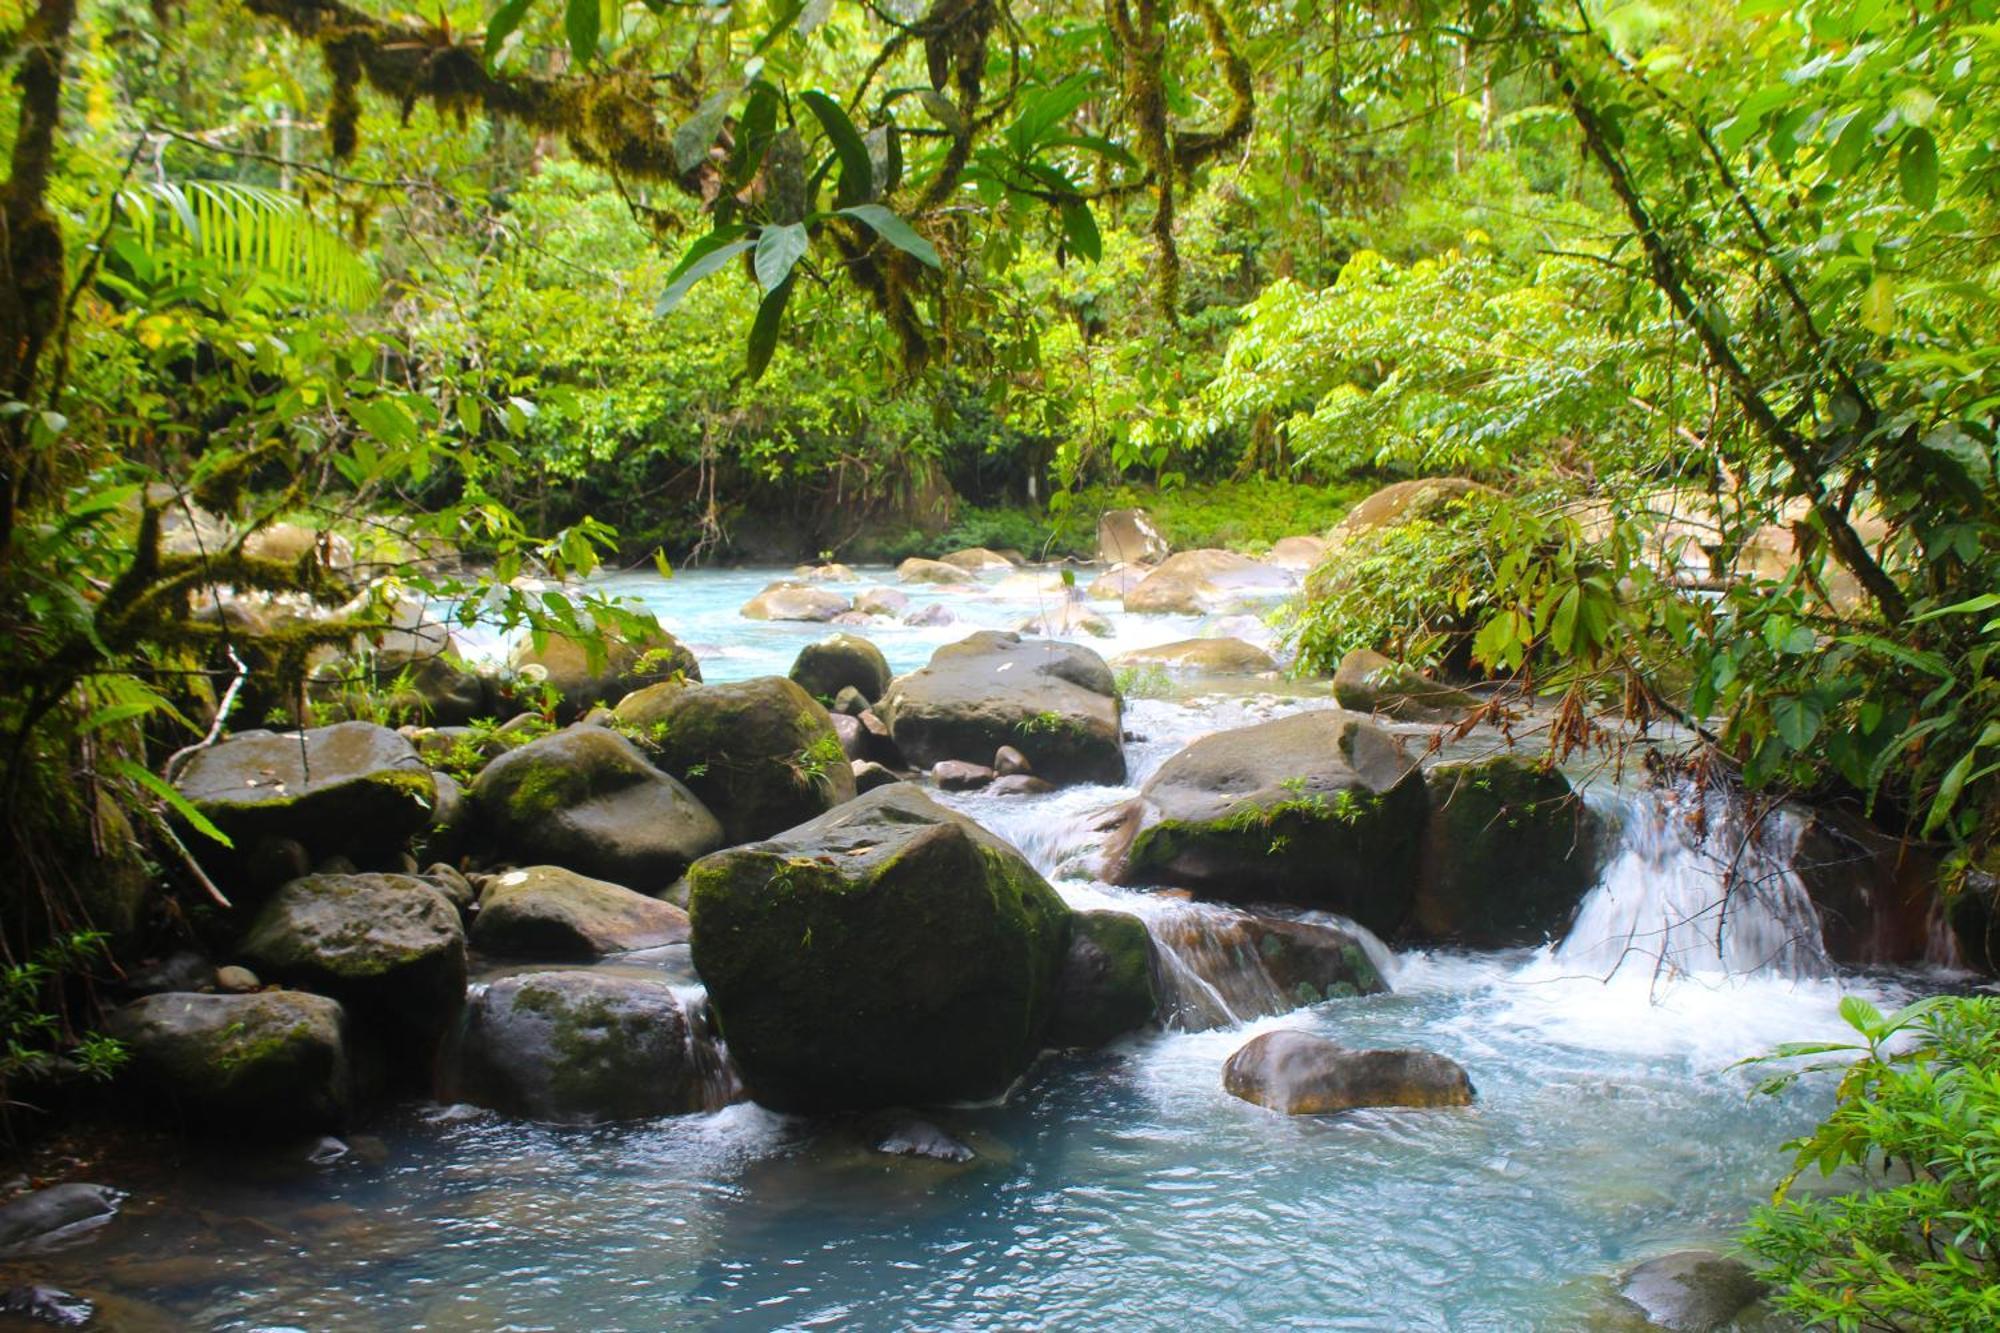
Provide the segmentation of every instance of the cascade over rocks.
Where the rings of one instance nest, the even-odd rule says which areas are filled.
[[[1154,923],[1155,934],[1207,987],[1206,992],[1175,994],[1170,1016],[1178,1027],[1195,1031],[1236,1021],[1279,1014],[1333,999],[1384,993],[1389,989],[1358,935],[1338,925],[1208,908],[1166,914]]]
[[[436,796],[436,781],[407,739],[392,730],[366,722],[346,722],[296,733],[246,731],[196,753],[176,779],[176,789],[233,841],[240,857],[254,857],[259,842],[270,840],[296,841],[315,860],[339,854],[363,863],[387,856],[430,824]]]
[[[1316,1115],[1374,1106],[1428,1108],[1469,1106],[1475,1093],[1465,1069],[1442,1055],[1417,1049],[1353,1050],[1304,1031],[1280,1030],[1259,1035],[1234,1052],[1224,1064],[1223,1083],[1230,1095],[1290,1115]]]
[[[815,699],[835,700],[845,688],[854,688],[866,702],[871,704],[885,694],[893,678],[886,658],[876,645],[861,636],[842,633],[803,647],[789,672],[789,678]]]
[[[708,1076],[697,1056],[688,1016],[671,984],[660,979],[585,969],[531,972],[497,979],[471,999],[459,1051],[454,1096],[516,1116],[562,1123],[587,1123],[674,1115],[709,1109]]]
[[[644,889],[665,889],[695,859],[723,844],[723,829],[716,817],[678,781],[651,765],[631,742],[604,727],[576,726],[517,748],[486,765],[469,793],[494,857],[534,864],[549,864]]]
[[[859,1109],[989,1098],[1005,1092],[1039,1050],[1052,1015],[1069,934],[1070,912],[1017,850],[905,783],[876,790],[768,841],[705,857],[689,871],[693,959],[744,1083],[759,1102],[783,1110]]]
[[[721,821],[725,843],[734,844],[769,836],[853,798],[854,786],[849,762],[827,710],[790,679],[771,676],[733,683],[692,687],[662,701],[645,743],[663,768],[678,775]]]
[[[681,942],[689,936],[686,913],[670,903],[554,866],[532,866],[487,877],[470,937],[473,947],[483,954],[551,962],[589,959]]]
[[[1424,841],[1423,863],[1410,933],[1424,940],[1484,949],[1537,945],[1561,937],[1595,880],[1601,836],[1598,820],[1561,773],[1522,756],[1509,753],[1471,761],[1438,764],[1425,773],[1431,808]]]
[[[294,990],[240,995],[218,995],[172,992],[148,996],[110,1014],[105,1032],[127,1045],[132,1059],[119,1078],[172,1106],[187,1130],[277,1137],[340,1127],[353,1101],[343,1007],[333,999]]]
[[[985,765],[1003,744],[1026,755],[1036,775],[1056,784],[1121,781],[1125,775],[1120,702],[1110,669],[1096,653],[1079,645],[1022,638],[1019,634],[985,631],[937,650],[926,667],[896,680],[877,710],[900,751],[912,764],[925,769],[950,758]]]
[[[1107,510],[1099,518],[1097,532],[1097,560],[1111,564],[1126,563],[1152,564],[1167,559],[1170,549],[1168,543],[1146,511],[1134,508]]]
[[[1385,937],[1399,930],[1413,907],[1419,846],[1428,808],[1422,776],[1391,736],[1362,717],[1338,710],[1314,710],[1201,737],[1167,760],[1126,807],[1107,852],[1107,877],[1116,884],[1167,884],[1233,902],[1285,901],[1338,911]]]
[[[1265,649],[1232,637],[1219,637],[1182,640],[1128,652],[1113,660],[1113,665],[1120,667],[1158,667],[1170,672],[1204,675],[1255,675],[1277,671],[1279,663]]]
[[[1426,678],[1413,669],[1368,649],[1355,649],[1346,654],[1337,667],[1331,689],[1341,707],[1363,713],[1377,713],[1402,721],[1455,721],[1481,705],[1481,699],[1467,692]]]
[[[847,598],[825,589],[794,581],[781,581],[769,585],[740,608],[740,614],[749,619],[812,622],[827,622],[853,608]]]
[[[464,997],[467,973],[465,936],[456,909],[440,890],[420,879],[399,874],[311,875],[285,884],[260,912],[240,946],[243,955],[265,976],[340,1000],[352,1018],[405,1059],[422,1065],[454,1021]]]
[[[1055,1012],[1048,1034],[1049,1045],[1061,1048],[1094,1049],[1158,1020],[1160,1005],[1155,946],[1143,920],[1129,913],[1112,910],[1075,912],[1060,979]]]
[[[1124,605],[1127,612],[1196,615],[1226,614],[1266,606],[1294,592],[1297,581],[1286,571],[1233,552],[1217,549],[1200,549],[1172,554],[1125,595]]]
[[[641,687],[678,676],[699,683],[702,674],[695,656],[667,631],[659,629],[635,639],[604,638],[600,660],[593,663],[587,646],[581,641],[556,634],[547,634],[539,648],[530,639],[519,644],[511,655],[509,665],[517,674],[534,667],[558,694],[557,718],[564,722],[576,721],[600,703],[607,706]]]

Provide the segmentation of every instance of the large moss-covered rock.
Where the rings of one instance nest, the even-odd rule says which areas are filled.
[[[1156,1021],[1160,1009],[1155,946],[1143,921],[1129,913],[1111,910],[1077,912],[1072,916],[1069,948],[1064,960],[1056,1009],[1048,1034],[1049,1045],[1064,1048],[1095,1048]]]
[[[1402,721],[1449,721],[1458,719],[1480,705],[1481,700],[1465,691],[1428,679],[1415,670],[1368,649],[1355,649],[1346,654],[1338,665],[1332,684],[1333,695],[1343,708],[1364,713],[1377,713]]]
[[[1416,1049],[1354,1050],[1304,1031],[1280,1030],[1259,1035],[1234,1052],[1224,1064],[1223,1087],[1234,1096],[1286,1114],[1309,1115],[1380,1106],[1423,1108],[1460,1107],[1472,1104],[1475,1091],[1464,1069],[1444,1056]]]
[[[1182,640],[1127,652],[1113,661],[1118,667],[1156,667],[1170,672],[1197,675],[1254,675],[1276,671],[1279,665],[1267,650],[1233,637],[1219,637]]]
[[[1026,754],[1036,775],[1054,783],[1121,782],[1125,774],[1120,703],[1111,671],[1098,654],[1077,644],[1022,638],[1020,634],[986,631],[937,650],[926,668],[897,679],[877,710],[901,753],[915,767],[928,768],[945,759],[987,764],[1003,744]]]
[[[492,857],[534,864],[551,864],[647,891],[664,890],[695,859],[723,844],[722,825],[684,785],[652,765],[629,740],[603,727],[577,726],[522,746],[492,761],[479,775],[470,794]]]
[[[338,1127],[351,1109],[352,1092],[343,1009],[336,1000],[303,992],[279,991],[242,995],[219,995],[172,992],[148,996],[111,1014],[105,1031],[127,1045],[132,1059],[120,1078],[145,1095],[163,1100],[190,1130],[278,1137]]]
[[[396,874],[309,875],[284,885],[258,914],[240,949],[261,976],[339,999],[355,1020],[406,1062],[423,1062],[454,1023],[464,996],[467,971],[465,939],[458,912],[442,892],[422,879]]]
[[[1481,949],[1539,944],[1562,935],[1595,880],[1599,822],[1561,773],[1520,755],[1504,754],[1478,760],[1437,765],[1425,774],[1431,804],[1419,887],[1410,932],[1423,939]]]
[[[485,881],[471,935],[472,945],[484,954],[547,961],[585,960],[680,942],[688,937],[687,917],[678,907],[609,882],[589,878],[558,867],[536,866],[496,874]]]
[[[893,677],[886,658],[876,645],[861,636],[842,633],[805,646],[798,655],[789,673],[790,679],[815,699],[834,700],[844,688],[854,688],[870,704],[884,696]]]
[[[1176,885],[1209,897],[1239,902],[1286,901],[1342,912],[1381,935],[1394,934],[1413,908],[1419,847],[1428,807],[1422,776],[1392,738],[1367,720],[1339,710],[1317,710],[1201,737],[1169,759],[1130,802],[1110,849],[1109,874],[1114,883]]]
[[[721,821],[727,843],[738,843],[775,834],[852,798],[855,789],[849,762],[826,709],[794,682],[783,677],[760,677],[752,680],[691,688],[663,701],[644,742],[663,768],[680,776]]]
[[[795,581],[781,581],[767,586],[740,609],[740,614],[748,619],[814,622],[827,622],[851,609],[851,604],[846,597],[822,588]]]
[[[453,1094],[462,1099],[519,1116],[566,1123],[609,1121],[678,1114],[705,1109],[707,1080],[698,1065],[687,1013],[666,980],[587,970],[527,972],[496,980],[475,996],[469,1005]]]
[[[704,858],[690,871],[693,956],[738,1069],[756,1100],[781,1109],[818,1110],[989,1098],[1005,1091],[1044,1043],[1067,945],[1070,912],[1017,850],[903,783],[869,793],[777,838]]]
[[[1172,554],[1125,595],[1124,606],[1129,612],[1198,615],[1224,614],[1266,606],[1293,593],[1297,582],[1289,572],[1226,550],[1202,549]]]
[[[239,853],[247,855],[264,839],[291,840],[303,846],[315,860],[340,853],[359,863],[371,862],[425,830],[431,822],[436,792],[433,777],[408,740],[387,728],[364,722],[347,722],[296,733],[246,732],[197,753],[175,782],[182,795],[232,839]]]
[[[556,716],[566,722],[582,717],[598,704],[609,705],[645,685],[678,677],[697,682],[702,678],[697,658],[671,634],[662,628],[631,639],[606,637],[595,659],[586,642],[550,633],[538,647],[532,640],[519,644],[510,657],[510,667],[518,674],[531,669],[555,689],[559,699]]]

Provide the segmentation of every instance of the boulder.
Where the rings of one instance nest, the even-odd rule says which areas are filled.
[[[903,617],[902,623],[908,626],[922,628],[947,626],[957,623],[959,618],[950,608],[939,604],[933,604],[911,612]]]
[[[215,969],[214,988],[220,992],[240,994],[254,992],[264,988],[261,979],[249,969],[238,965],[228,965]]]
[[[1126,594],[1123,605],[1129,612],[1198,615],[1226,614],[1268,605],[1293,593],[1297,582],[1288,572],[1229,551],[1204,549],[1177,553],[1169,557]]]
[[[984,790],[988,795],[1017,796],[1046,794],[1056,790],[1054,785],[1030,774],[1011,774],[995,778]]]
[[[691,688],[663,702],[656,728],[648,738],[648,748],[665,770],[677,774],[721,821],[725,843],[734,844],[772,835],[836,806],[855,795],[849,761],[826,709],[794,682],[781,677],[761,677],[745,681]]]
[[[985,766],[957,760],[945,760],[933,766],[931,776],[940,788],[947,791],[967,791],[981,789],[991,784],[996,776],[994,770]]]
[[[756,1100],[782,1110],[831,1110],[986,1099],[1003,1094],[1042,1047],[1068,942],[1070,912],[1017,850],[905,783],[870,792],[777,838],[703,858],[690,872],[693,958],[741,1076]]]
[[[1025,755],[1013,746],[1003,745],[995,752],[992,767],[996,774],[1002,776],[1011,776],[1032,773],[1032,765]]]
[[[1169,557],[1169,545],[1149,515],[1142,509],[1127,508],[1106,511],[1099,517],[1097,537],[1097,559],[1109,563],[1157,563]]]
[[[393,716],[416,718],[431,725],[461,725],[496,713],[495,683],[464,662],[457,643],[447,627],[433,617],[421,603],[407,600],[399,602],[391,613],[390,624],[366,636],[357,665],[365,670],[367,684],[376,691],[388,693],[386,703]]]
[[[1882,832],[1855,809],[1823,804],[1812,809],[1790,860],[1817,912],[1828,957],[1839,964],[1858,966],[1910,965],[1938,961],[1931,953],[1938,903],[1939,866],[1935,851]],[[1975,891],[1956,894],[1960,911],[1981,896]],[[1983,950],[1970,951],[1966,963],[1976,967]]]
[[[1072,917],[1069,947],[1062,968],[1055,1013],[1047,1036],[1051,1045],[1062,1048],[1096,1048],[1155,1021],[1159,1012],[1158,962],[1151,937],[1143,921],[1129,913],[1111,910],[1077,912]]]
[[[706,1080],[694,1054],[689,1019],[671,984],[666,980],[585,970],[522,973],[496,980],[471,999],[460,1052],[455,1095],[472,1103],[539,1120],[572,1123],[648,1118],[707,1109]]]
[[[467,973],[465,937],[456,908],[430,883],[400,873],[309,876],[285,884],[261,910],[241,944],[241,952],[265,977],[336,998],[358,1024],[379,1036],[407,1068],[426,1069],[439,1040],[454,1025],[464,997]]]
[[[943,585],[964,585],[976,582],[975,574],[954,565],[935,560],[913,557],[902,562],[897,571],[899,580],[905,583],[917,583]]]
[[[868,711],[872,702],[857,689],[848,685],[837,692],[828,711],[836,715],[845,715],[859,719],[861,714]]]
[[[352,1096],[343,1009],[334,999],[295,991],[268,991],[245,995],[165,993],[147,997],[114,1012],[106,1021],[106,1032],[125,1044],[132,1058],[120,1076],[176,1108],[188,1129],[260,1136],[286,1136],[337,1128],[349,1112]]]
[[[333,532],[313,529],[297,523],[277,522],[260,529],[243,540],[243,554],[248,558],[295,565],[307,560],[326,569],[338,571],[351,570],[355,562],[353,545],[345,536]]]
[[[510,657],[510,667],[518,674],[535,673],[557,692],[557,718],[565,723],[579,719],[600,703],[609,705],[645,685],[678,677],[699,683],[702,674],[694,655],[662,628],[633,639],[606,637],[595,660],[584,641],[555,634],[547,634],[538,648],[531,639],[518,645]]]
[[[407,739],[384,727],[364,722],[347,722],[296,733],[246,732],[196,753],[177,778],[175,787],[247,857],[263,839],[294,840],[316,859],[340,853],[362,862],[387,855],[430,825],[436,794],[434,779]]]
[[[1354,505],[1328,535],[1330,546],[1336,549],[1356,538],[1383,528],[1419,519],[1435,517],[1452,502],[1474,494],[1492,494],[1490,489],[1467,479],[1447,477],[1435,477],[1396,482],[1380,488]]]
[[[742,606],[740,614],[749,619],[815,622],[826,622],[851,609],[850,600],[838,594],[802,583],[786,581],[771,584]]]
[[[788,674],[808,695],[820,700],[834,700],[845,688],[854,688],[870,704],[886,693],[893,677],[886,659],[878,647],[864,637],[841,633],[803,647]]]
[[[1117,564],[1095,579],[1085,589],[1085,598],[1095,601],[1112,601],[1122,603],[1126,595],[1143,581],[1151,570],[1145,566],[1130,564]]]
[[[1315,710],[1201,737],[1167,760],[1127,806],[1108,852],[1108,879],[1120,884],[1169,884],[1228,901],[1286,901],[1341,912],[1381,935],[1393,935],[1412,912],[1420,843],[1428,808],[1422,776],[1391,736],[1357,715],[1336,710]]]
[[[897,680],[877,710],[899,749],[912,763],[925,768],[949,758],[985,764],[1003,744],[1013,746],[1027,756],[1036,774],[1056,784],[1121,781],[1125,775],[1120,703],[1110,669],[1096,653],[1077,645],[988,631],[937,650],[927,667]]]
[[[857,577],[855,571],[847,565],[836,562],[814,565],[800,565],[794,568],[793,575],[795,579],[810,582],[853,582]]]
[[[1066,601],[1060,606],[1029,618],[1017,627],[1018,631],[1031,636],[1062,637],[1083,634],[1101,638],[1109,637],[1115,632],[1111,622],[1103,616],[1078,603]]]
[[[1471,1105],[1475,1091],[1463,1067],[1443,1056],[1418,1049],[1354,1050],[1306,1032],[1283,1029],[1258,1035],[1233,1053],[1224,1064],[1223,1083],[1230,1095],[1290,1115],[1328,1114],[1357,1108],[1386,1106],[1420,1108],[1459,1107]]]
[[[1621,1278],[1618,1295],[1642,1312],[1652,1326],[1687,1333],[1713,1333],[1738,1326],[1736,1320],[1766,1295],[1766,1286],[1744,1262],[1708,1251],[1692,1250],[1668,1254],[1639,1264]]]
[[[1561,937],[1596,879],[1599,822],[1561,773],[1517,754],[1503,754],[1479,760],[1438,764],[1425,774],[1431,807],[1411,932],[1421,940],[1485,949],[1538,945]]]
[[[1236,638],[1225,637],[1181,640],[1128,652],[1112,660],[1115,667],[1158,667],[1170,672],[1203,675],[1254,675],[1278,671],[1278,663],[1266,650]]]
[[[895,773],[880,763],[870,761],[856,760],[851,763],[851,769],[858,793],[864,793],[902,781]]]
[[[109,1187],[81,1182],[68,1182],[30,1191],[0,1205],[0,1255],[7,1255],[100,1226],[116,1214],[121,1196]]]
[[[1363,713],[1378,713],[1401,721],[1457,721],[1482,703],[1477,697],[1459,689],[1427,679],[1413,669],[1368,649],[1355,649],[1346,654],[1337,667],[1331,690],[1343,708]]]
[[[844,754],[850,761],[867,758],[867,733],[857,716],[835,711],[829,714],[830,721],[840,742]]]
[[[1324,561],[1330,550],[1330,544],[1324,539],[1311,536],[1293,536],[1282,538],[1274,543],[1264,558],[1265,562],[1278,568],[1301,574],[1308,572]]]
[[[959,550],[940,557],[940,562],[968,572],[976,573],[992,570],[1012,570],[1016,562],[988,548],[979,547]]]
[[[651,765],[631,742],[607,728],[580,725],[530,743],[489,763],[469,793],[492,856],[532,864],[550,864],[643,889],[662,889],[675,880],[693,860],[723,844],[722,824],[683,784]]]
[[[1357,934],[1328,922],[1293,920],[1203,906],[1161,914],[1152,925],[1156,936],[1207,987],[1194,1004],[1173,1015],[1179,1027],[1194,1030],[1283,1013],[1327,1001],[1383,993],[1389,989]]]
[[[473,947],[483,954],[550,962],[594,959],[606,955],[658,947],[686,940],[689,932],[686,914],[671,904],[605,881],[589,878],[555,866],[533,866],[492,875],[485,882],[470,937]]]
[[[909,606],[908,596],[897,589],[877,586],[862,590],[854,599],[854,610],[872,616],[894,617],[899,615]]]

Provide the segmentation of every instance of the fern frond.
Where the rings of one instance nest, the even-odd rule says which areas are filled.
[[[353,308],[365,307],[374,297],[378,280],[360,254],[338,233],[314,219],[298,200],[275,191],[243,183],[204,181],[159,181],[119,192],[114,205],[142,246],[171,267],[173,247],[229,268],[298,284],[313,296]]]

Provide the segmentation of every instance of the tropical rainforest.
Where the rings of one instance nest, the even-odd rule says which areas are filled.
[[[1070,573],[1099,555],[1101,514],[1142,508],[1169,548],[1265,557],[1282,538],[1341,532],[1270,617],[1288,677],[1319,687],[1358,652],[1492,704],[1464,727],[1530,716],[1553,765],[1671,732],[1674,774],[1752,803],[1833,809],[1910,866],[1958,965],[1990,974],[2000,905],[2000,4],[1993,0],[1269,0],[3,0],[0,13],[0,735],[1,1086],[25,1132],[123,1076],[133,1043],[106,1021],[126,977],[168,939],[217,939],[256,873],[243,834],[182,780],[242,730],[426,721],[406,641],[420,622],[578,648],[594,667],[659,641],[653,613],[614,593],[631,570],[686,582],[714,570],[892,564],[984,547]],[[1884,1016],[1861,1001],[1834,1119],[1797,1144],[1802,1167],[1904,1163],[1876,1195],[1766,1208],[1752,1238],[1796,1318],[1841,1327],[1976,1327],[1992,1311],[1993,1128],[2000,1023],[1970,1000]],[[581,715],[542,672],[501,683],[546,732]],[[1341,525],[1358,501],[1409,481],[1441,481],[1384,521]],[[707,754],[673,772],[744,842]],[[492,724],[480,722],[451,759],[476,795]],[[694,872],[695,964],[725,895]],[[749,1041],[717,969],[707,980],[735,1049]],[[792,762],[810,786],[830,761],[806,736]]]

